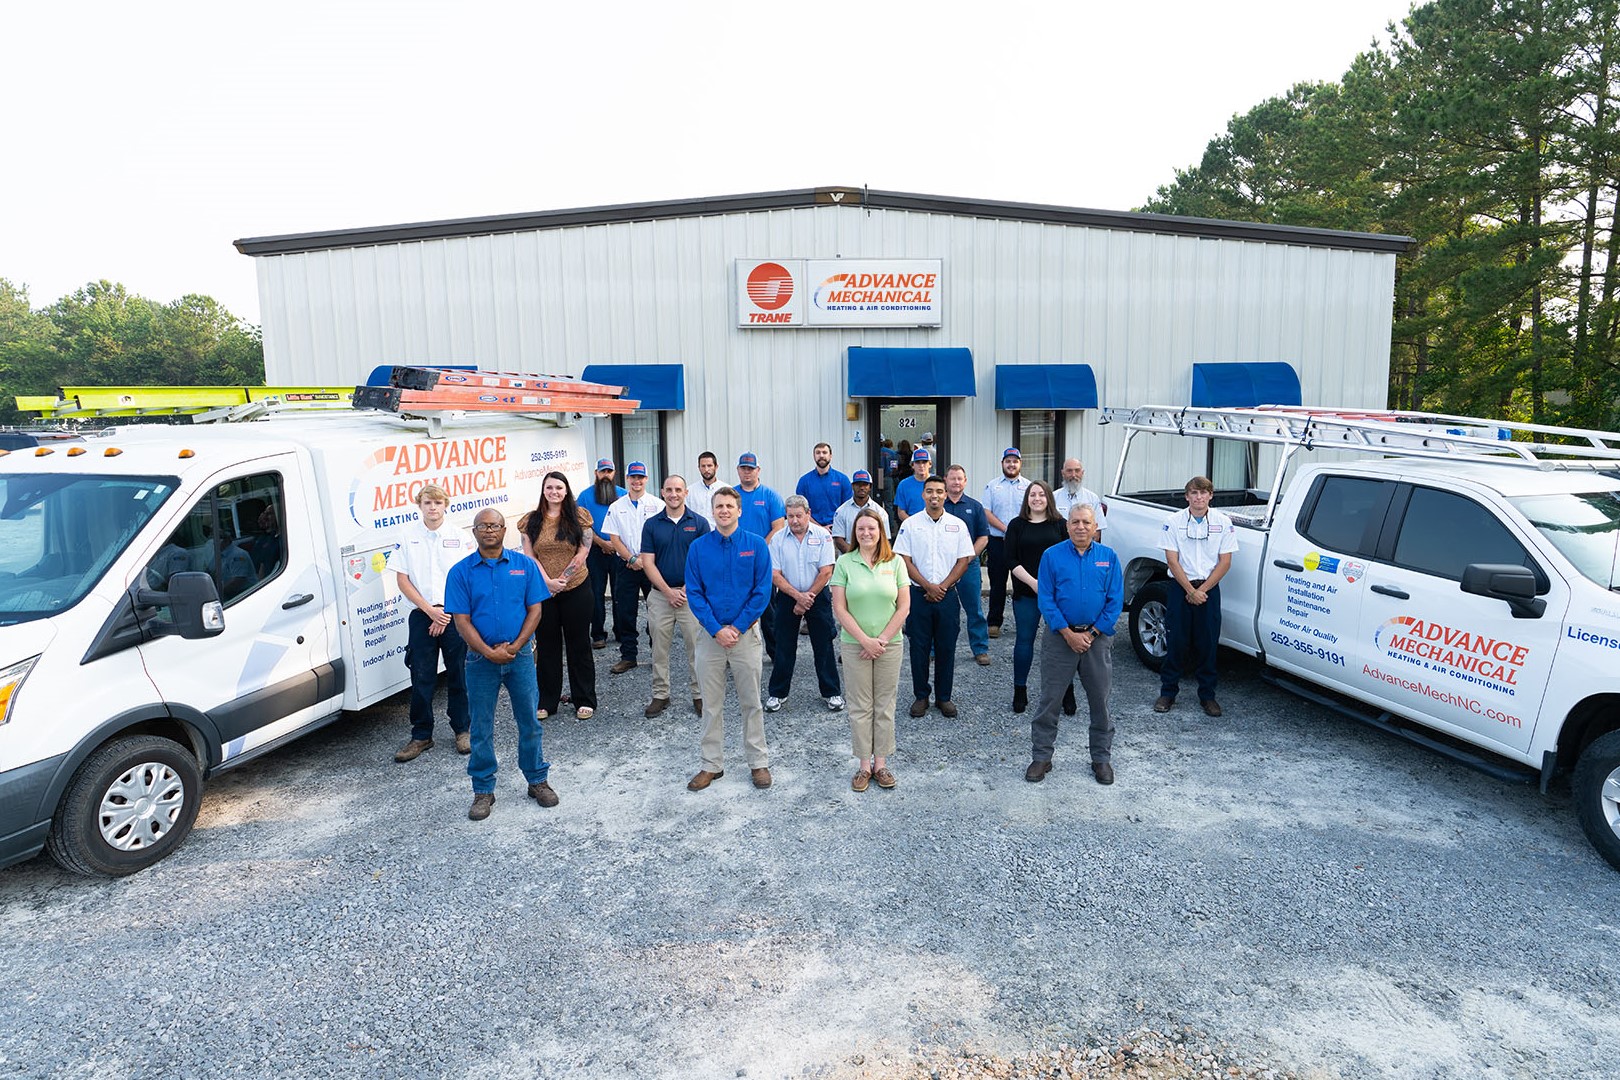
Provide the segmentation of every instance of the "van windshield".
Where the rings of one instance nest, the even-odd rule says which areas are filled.
[[[1607,589],[1620,588],[1620,490],[1526,496],[1509,501],[1585,576]]]
[[[0,626],[50,617],[73,606],[92,588],[179,484],[177,478],[46,474],[0,476]]]

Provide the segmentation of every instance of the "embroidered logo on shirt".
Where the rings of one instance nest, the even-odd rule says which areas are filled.
[[[509,576],[526,576],[526,570],[521,568],[517,569],[513,569],[509,570]]]
[[[752,557],[755,555],[755,551],[751,549],[738,552],[739,557]]]

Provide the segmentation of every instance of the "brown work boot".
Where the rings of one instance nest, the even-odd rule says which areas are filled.
[[[397,751],[394,756],[396,762],[404,763],[414,760],[427,750],[432,748],[434,744],[431,739],[422,740],[413,738]]]
[[[724,776],[723,770],[714,771],[701,770],[691,778],[687,785],[688,790],[696,792],[706,789],[715,780]]]
[[[664,712],[670,706],[670,700],[667,698],[655,698],[644,708],[644,716],[647,718],[655,718]]]
[[[752,781],[755,787],[761,789],[770,788],[772,781],[772,777],[770,771],[767,767],[759,767],[751,770]]]
[[[455,743],[456,749],[459,754],[466,755],[470,754],[471,750],[470,732],[460,732],[455,734]]]
[[[495,798],[494,793],[475,793],[468,815],[470,820],[479,821],[486,819],[490,816]]]
[[[544,808],[551,808],[559,805],[560,799],[548,782],[540,782],[528,785],[528,795],[536,800],[539,805]]]

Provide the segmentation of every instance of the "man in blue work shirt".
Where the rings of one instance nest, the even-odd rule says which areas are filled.
[[[735,490],[722,487],[714,493],[711,508],[717,521],[715,530],[695,539],[688,550],[685,572],[688,603],[706,635],[699,638],[696,661],[703,695],[705,726],[701,744],[702,766],[686,785],[690,791],[701,791],[723,775],[724,709],[727,670],[731,673],[743,716],[745,754],[755,787],[766,788],[772,784],[760,694],[763,643],[759,622],[770,600],[771,560],[764,536],[739,528],[740,501]]]
[[[983,504],[965,494],[967,479],[965,467],[953,463],[946,472],[946,512],[962,520],[968,527],[974,557],[955,586],[964,613],[971,650],[979,666],[988,666],[990,662],[987,623],[983,610],[981,569],[979,559],[989,540],[988,522]]]
[[[1037,603],[1048,632],[1042,636],[1041,657],[1042,685],[1040,707],[1031,727],[1032,759],[1024,779],[1039,783],[1051,769],[1061,701],[1077,671],[1087,698],[1090,713],[1089,746],[1094,778],[1103,785],[1114,783],[1111,749],[1115,727],[1107,706],[1111,680],[1111,646],[1123,599],[1122,572],[1114,550],[1093,541],[1097,526],[1091,507],[1076,503],[1067,519],[1068,543],[1056,543],[1041,556],[1037,576]]]
[[[701,716],[702,702],[696,667],[696,645],[702,633],[690,610],[685,587],[685,561],[691,542],[711,530],[708,521],[687,506],[685,479],[677,474],[665,479],[662,489],[664,512],[644,522],[640,551],[643,570],[651,587],[647,602],[649,628],[652,644],[652,699],[643,712],[649,720],[667,710],[671,700],[670,647],[676,627],[680,629],[687,647],[693,709]]]
[[[736,469],[740,481],[735,489],[739,502],[739,528],[759,535],[768,543],[785,524],[785,506],[783,498],[771,488],[760,483],[760,469],[756,453],[746,452],[740,455]],[[773,619],[765,619],[762,624],[765,655],[773,660],[777,652]]]
[[[989,530],[987,565],[990,581],[987,619],[989,637],[999,637],[1004,615],[1008,578],[1012,569],[1005,550],[1005,526],[1021,512],[1024,495],[1031,481],[1021,476],[1021,451],[1010,446],[1004,452],[1001,464],[1003,474],[985,486],[983,499]]]
[[[851,494],[851,483],[849,477],[831,467],[832,449],[829,443],[819,441],[813,449],[814,469],[804,474],[797,483],[795,493],[807,499],[811,520],[824,528],[830,528],[836,511]]]
[[[930,473],[932,455],[927,448],[919,447],[911,453],[912,475],[902,479],[895,489],[893,505],[898,523],[903,523],[906,518],[924,510],[923,485]]]
[[[615,464],[610,458],[597,460],[594,485],[580,492],[576,503],[591,514],[593,519],[592,545],[587,564],[594,603],[591,631],[593,649],[604,649],[607,643],[606,622],[606,596],[608,585],[618,565],[618,559],[605,532],[607,514],[614,502],[627,493],[614,482]]]
[[[486,820],[493,808],[497,763],[493,742],[494,715],[500,687],[505,685],[518,730],[519,766],[528,783],[528,795],[546,808],[558,806],[559,798],[548,783],[549,765],[544,759],[537,701],[533,636],[541,616],[542,603],[551,595],[538,564],[519,550],[504,547],[506,524],[498,510],[484,509],[475,516],[473,530],[478,549],[451,568],[446,581],[444,610],[451,615],[467,647],[466,681],[471,717],[471,751],[467,765],[475,797],[467,815],[473,820]]]

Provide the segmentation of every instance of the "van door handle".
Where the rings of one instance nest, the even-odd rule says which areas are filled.
[[[1403,590],[1393,587],[1379,585],[1375,585],[1370,588],[1373,592],[1399,599],[1405,600],[1410,598],[1410,594]]]
[[[289,610],[306,604],[315,598],[313,594],[300,594],[292,597],[284,602],[281,606],[282,610]]]
[[[1287,570],[1301,572],[1305,569],[1302,563],[1281,559],[1273,559],[1274,566]]]

